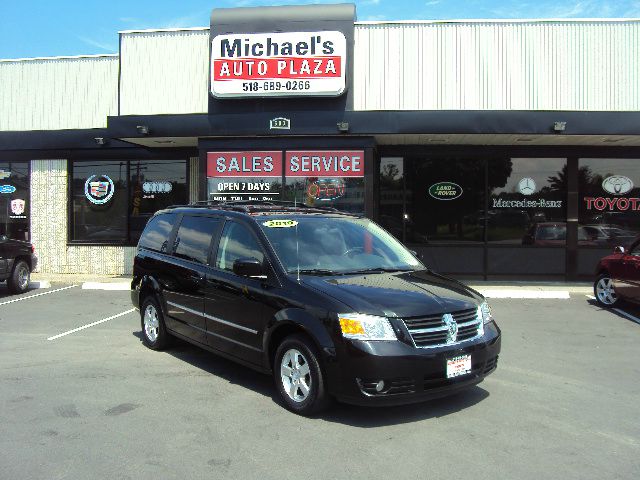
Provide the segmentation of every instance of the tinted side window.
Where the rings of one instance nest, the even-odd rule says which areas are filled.
[[[216,232],[220,222],[219,218],[192,216],[184,216],[178,230],[174,245],[174,255],[188,260],[206,264],[212,237]]]
[[[149,221],[139,242],[139,247],[145,248],[156,251],[165,253],[168,249],[168,240],[176,220],[177,214],[162,214],[154,217]]]
[[[254,258],[262,262],[264,261],[264,254],[256,238],[248,228],[240,224],[232,222],[228,222],[225,226],[223,233],[221,237],[215,267],[229,271],[233,271],[233,263],[240,258]]]

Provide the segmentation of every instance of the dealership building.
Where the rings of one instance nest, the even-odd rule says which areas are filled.
[[[0,234],[33,241],[40,259],[40,273],[124,275],[130,273],[137,240],[150,215],[165,206],[207,200],[276,200],[339,208],[373,218],[423,257],[433,270],[466,278],[585,278],[592,275],[597,260],[618,244],[628,244],[640,231],[640,19],[560,20],[404,21],[358,22],[353,4],[213,9],[209,27],[119,32],[119,54],[0,60]]]

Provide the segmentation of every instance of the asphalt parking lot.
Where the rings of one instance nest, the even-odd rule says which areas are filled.
[[[303,418],[288,412],[276,402],[272,379],[181,342],[167,352],[154,352],[142,346],[138,312],[132,312],[128,291],[81,290],[80,286],[58,285],[12,297],[0,283],[0,479],[165,479],[206,478],[245,479],[462,478],[485,479],[640,479],[640,325],[632,319],[640,314],[636,308],[625,308],[622,313],[602,310],[583,294],[571,294],[569,299],[495,299],[490,302],[503,333],[503,349],[497,371],[478,386],[457,396],[411,406],[377,409],[340,405],[316,418]]]

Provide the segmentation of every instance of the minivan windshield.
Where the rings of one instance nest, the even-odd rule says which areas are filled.
[[[282,264],[288,273],[314,274],[323,275],[384,271],[411,271],[425,268],[399,241],[369,219],[352,217],[300,215],[271,215],[256,219],[274,249]]]

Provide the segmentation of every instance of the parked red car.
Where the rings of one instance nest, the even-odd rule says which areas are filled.
[[[626,250],[620,246],[614,248],[614,253],[601,259],[596,269],[597,278],[594,283],[594,294],[597,301],[601,306],[610,307],[623,300],[640,303],[640,237],[637,237]]]

